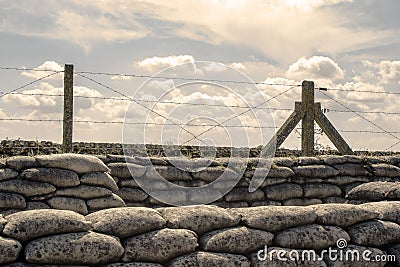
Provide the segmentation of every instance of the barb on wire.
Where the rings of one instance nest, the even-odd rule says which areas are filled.
[[[10,94],[24,88],[33,84],[40,81],[50,77],[59,73],[61,72],[53,72],[55,73],[51,73],[45,76],[30,82],[26,84],[14,89],[7,92],[1,94],[0,97],[0,98]]]
[[[298,86],[293,86],[288,89],[266,100],[266,101],[259,104],[254,107],[257,108],[282,95],[293,89]],[[204,134],[210,131],[215,128],[217,127],[215,126],[213,126],[204,131],[198,135],[184,142],[182,145],[185,145],[190,142]],[[223,124],[232,120],[238,117],[251,111],[253,109],[252,108],[248,109],[220,123]]]
[[[110,73],[102,72],[80,71],[74,73],[79,74],[101,75],[112,76],[119,76],[124,77],[143,78],[162,79],[173,80],[194,81],[215,82],[241,84],[259,85],[274,86],[286,86],[290,87],[295,86],[301,86],[301,84],[293,85],[295,84],[276,83],[254,82],[242,81],[228,80],[212,79],[190,78],[179,77],[159,76],[148,75],[132,74]]]
[[[343,104],[327,94],[322,91],[320,91],[320,93],[331,99],[333,101],[350,111],[358,116],[369,123],[381,130],[387,134],[388,134],[399,141],[394,145],[390,147],[385,150],[386,151],[390,149],[396,145],[400,143],[400,138],[395,135],[392,133],[386,130],[382,127],[372,121],[368,119],[364,116],[360,114]]]

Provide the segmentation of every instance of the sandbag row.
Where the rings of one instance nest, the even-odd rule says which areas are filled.
[[[118,196],[114,192],[118,191],[118,187],[114,179],[108,174],[110,170],[103,162],[96,157],[92,156],[73,154],[59,154],[61,155],[39,156],[34,157],[20,156],[8,158],[2,163],[0,163],[0,213],[9,214],[17,212],[21,210],[48,209],[52,208],[70,210],[83,214],[107,208],[125,206],[124,201]]]
[[[106,209],[84,216],[71,211],[46,209],[20,212],[0,218],[0,263],[6,266],[64,265],[73,266],[203,266],[384,266],[388,263],[400,265],[400,202],[377,202],[372,205],[330,204],[315,205],[304,207],[284,206],[271,206],[247,208],[225,209],[215,206],[195,206],[153,209],[140,207],[130,207]],[[322,253],[329,248],[344,252],[357,250],[360,254],[368,250],[370,259],[377,256],[386,258],[386,262],[355,260],[347,262],[334,262],[333,258]],[[284,261],[275,254],[264,258],[264,253],[272,250],[295,254],[305,252],[316,255],[316,259],[294,261],[290,260]]]
[[[302,206],[325,203],[344,203],[346,194],[355,187],[366,183],[384,181],[397,182],[400,177],[400,157],[377,157],[371,158],[351,156],[335,156],[284,158],[273,158],[271,169],[267,168],[269,164],[261,161],[261,168],[257,159],[220,158],[216,159],[207,159],[203,158],[190,160],[177,158],[137,157],[128,157],[113,155],[98,157],[74,154],[62,154],[58,155],[29,157],[21,156],[8,158],[0,164],[0,213],[9,214],[22,210],[51,208],[72,210],[84,214],[111,207],[134,206],[158,208],[167,205],[150,196],[138,185],[135,179],[150,180],[159,174],[173,184],[189,187],[198,187],[212,183],[222,175],[238,182],[228,194],[222,193],[218,190],[225,187],[223,183],[214,183],[213,187],[218,199],[212,204],[228,208],[273,205],[293,205]],[[172,194],[183,203],[203,204],[201,195],[188,195],[184,192],[167,190],[163,184],[153,182],[152,189],[168,195]],[[249,193],[248,187],[252,179],[262,179],[266,178],[257,191]]]
[[[325,203],[346,203],[345,197],[350,190],[359,185],[370,182],[389,181],[394,182],[400,180],[400,156],[375,157],[341,156],[303,157],[295,158],[272,158],[272,164],[254,159],[221,158],[211,159],[197,159],[189,160],[173,158],[163,158],[127,157],[115,155],[109,155],[105,157],[100,157],[110,169],[114,179],[118,181],[119,189],[117,193],[125,202],[127,206],[161,207],[165,205],[148,195],[137,183],[135,179],[152,179],[156,172],[173,184],[189,187],[197,187],[210,184],[223,175],[239,181],[229,193],[221,197],[212,204],[227,208],[245,207],[271,205],[292,205],[301,206]],[[166,194],[174,194],[182,203],[193,202],[198,196],[187,195],[183,192],[167,190]],[[256,192],[249,193],[249,184],[252,179],[258,179],[267,177]],[[165,185],[158,183],[154,183],[151,188],[162,192]],[[215,186],[217,195],[220,184],[216,183]],[[271,169],[267,168],[271,164]]]
[[[347,195],[346,194],[347,203],[358,204],[379,201],[395,201],[400,200],[400,182],[371,182],[369,183],[362,184],[356,187],[349,191]]]

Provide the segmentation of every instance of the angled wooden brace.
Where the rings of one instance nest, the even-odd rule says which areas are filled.
[[[314,118],[317,123],[323,131],[328,137],[342,155],[353,155],[354,153],[350,147],[331,123],[321,110],[321,103],[314,103]]]

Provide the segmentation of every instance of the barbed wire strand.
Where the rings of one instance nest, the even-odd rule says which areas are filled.
[[[254,82],[244,81],[229,80],[213,79],[189,78],[185,77],[181,77],[159,76],[148,75],[132,74],[112,73],[102,72],[80,71],[77,71],[76,74],[84,74],[97,75],[114,76],[123,77],[144,78],[159,79],[172,80],[195,81],[214,82],[225,83],[244,84],[255,85],[278,86],[286,86],[290,87],[295,86],[301,86],[301,84],[295,84],[297,85],[292,84],[278,83]]]
[[[132,74],[114,73],[104,72],[82,71],[78,71],[74,74],[83,74],[98,75],[113,76],[124,77],[143,78],[164,79],[177,80],[198,81],[221,82],[244,84],[262,85],[271,86],[286,86],[290,87],[295,86],[301,86],[301,84],[296,84],[276,83],[258,82],[238,81],[232,80],[210,79],[191,78],[181,77],[157,76],[148,75],[140,74]],[[352,92],[363,93],[386,94],[400,95],[400,92],[388,92],[384,91],[364,90],[345,89],[341,88],[319,87],[315,87],[315,90],[326,91],[330,90],[333,91]],[[0,70],[10,70],[25,71],[48,72],[52,72],[57,73],[64,72],[64,70],[57,71],[50,69],[24,68],[12,67],[0,67]]]
[[[287,93],[288,92],[298,86],[293,86],[288,89],[266,100],[266,101],[259,104],[255,106],[255,108],[259,107],[280,96]],[[251,107],[250,109],[249,109],[238,114],[228,119],[221,122],[221,124],[225,124],[225,123],[230,121],[236,118],[253,110]],[[195,136],[197,138],[217,127],[213,126],[215,127],[211,127],[199,134],[200,135]],[[191,138],[183,143],[182,145],[185,145],[190,142],[194,140],[194,138]]]
[[[145,100],[141,99],[136,99],[136,101],[145,103],[168,104],[187,105],[200,106],[215,107],[238,108],[246,109],[250,108],[264,110],[288,111],[292,111],[294,109],[288,108],[278,108],[260,107],[256,108],[256,107],[236,105],[211,104],[203,103],[192,103],[188,102],[170,101]],[[83,96],[75,95],[73,96],[77,98],[96,99],[107,100],[126,101],[133,102],[131,99],[125,98],[103,97],[89,96]],[[11,95],[15,95],[36,96],[40,96],[59,97],[63,97],[63,95],[61,94],[54,94],[34,93],[11,93]]]
[[[64,72],[64,70],[56,71],[57,70],[47,69],[30,68],[11,67],[0,67],[0,70],[10,70],[23,71],[27,71],[44,72]]]
[[[12,93],[22,89],[35,83],[50,77],[59,73],[60,72],[53,72],[55,73],[51,73],[43,77],[37,79],[26,84],[14,89],[4,93],[0,95],[0,99],[1,98]]]
[[[162,124],[164,123],[144,122],[135,122],[113,121],[77,120],[73,120],[74,123],[83,123],[106,124],[120,124],[143,125],[167,126],[176,126],[176,124],[168,123]],[[211,127],[213,126],[231,128],[250,128],[261,129],[259,128],[268,129],[277,129],[280,127],[274,126],[263,126],[241,125],[236,125],[204,124],[177,124],[181,126],[200,127]],[[12,118],[0,118],[0,121],[11,121],[34,122],[63,122],[63,119],[34,119]],[[389,133],[396,134],[400,134],[400,131],[384,131],[362,130],[350,130],[338,129],[338,131],[345,133],[362,133],[381,134],[385,134]],[[296,129],[301,131],[301,128]]]
[[[372,121],[368,119],[364,116],[358,113],[340,102],[322,91],[318,91],[321,93],[332,100],[333,101],[345,108],[352,112],[361,118],[379,129],[387,134],[388,134],[399,141],[399,142],[385,150],[386,152],[389,148],[390,149],[399,143],[400,143],[400,138],[385,129]]]
[[[118,124],[139,125],[143,125],[166,126],[180,126],[185,127],[183,126],[198,127],[209,127],[214,126],[228,128],[251,128],[258,129],[262,128],[267,129],[276,129],[279,127],[265,126],[242,125],[233,125],[211,124],[196,124],[190,123],[186,124],[168,123],[143,122],[135,122],[113,121],[106,121],[84,120],[73,120],[72,123],[82,123],[105,124]],[[65,120],[59,119],[33,119],[13,118],[0,118],[0,121],[11,121],[34,122],[62,122]]]
[[[348,92],[365,93],[381,94],[385,94],[400,95],[400,92],[391,92],[381,91],[367,90],[363,90],[345,89],[337,88],[319,87],[315,87],[315,90],[324,91],[337,91]]]
[[[144,105],[132,98],[104,84],[82,74],[76,73],[77,75],[82,77],[99,85],[118,94],[122,96],[130,99],[137,104],[142,107],[157,115],[170,122],[174,124],[176,124],[176,123],[167,117],[156,111]],[[176,125],[177,126],[181,128],[184,131],[191,135],[197,139],[197,137],[192,133],[182,126]],[[198,138],[198,140],[206,145],[207,145],[203,140],[199,140]]]
[[[248,109],[248,108],[264,110],[285,111],[292,111],[292,108],[282,108],[260,107],[249,106],[231,105],[216,104],[196,103],[185,102],[173,101],[164,101],[150,100],[136,99],[136,101],[141,102],[148,103],[171,104],[184,105],[203,106],[216,107],[239,108],[243,108]],[[127,98],[105,97],[92,96],[88,96],[74,95],[75,98],[96,99],[104,100],[127,101],[132,102],[132,100]],[[62,94],[56,94],[34,93],[10,93],[10,95],[40,96],[59,97],[65,96]],[[396,115],[400,115],[400,112],[373,111],[356,110],[354,111],[358,113],[371,114]],[[332,109],[327,108],[327,112],[348,113],[353,113],[353,111]]]

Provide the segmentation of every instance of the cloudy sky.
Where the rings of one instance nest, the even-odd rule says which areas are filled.
[[[385,150],[400,141],[400,94],[400,33],[399,1],[395,0],[203,0],[171,1],[149,0],[99,0],[95,1],[69,0],[44,0],[14,1],[0,0],[0,67],[34,68],[60,71],[65,63],[73,63],[76,72],[103,72],[111,75],[81,74],[107,86],[102,86],[79,75],[75,75],[75,120],[114,122],[113,124],[75,123],[74,141],[170,143],[184,143],[216,123],[222,123],[227,128],[215,127],[189,143],[243,146],[263,144],[290,114],[295,102],[301,99],[300,88],[281,85],[299,85],[303,79],[314,80],[317,87],[335,88],[322,93],[316,90],[316,99],[329,111],[326,115],[343,135],[353,149]],[[12,118],[53,120],[62,118],[62,97],[31,94],[62,94],[62,74],[57,74],[16,91],[23,94],[7,94],[0,99],[0,119]],[[0,124],[0,137],[61,141],[61,124],[57,122],[19,122],[2,120]],[[0,70],[0,92],[7,92],[49,74],[49,72]],[[256,85],[215,82],[194,83],[174,77],[264,83]],[[300,145],[299,133],[293,133],[283,146],[297,149]],[[149,79],[121,75],[130,74],[149,76],[158,73],[167,79]],[[318,143],[324,146],[333,146],[324,136],[318,136]],[[143,102],[133,102],[102,98],[119,98],[126,96]],[[262,107],[251,110],[233,106]],[[162,103],[155,102],[194,103],[198,105]],[[136,122],[150,122],[147,126],[135,125]],[[202,63],[198,61],[215,62],[225,64]],[[248,126],[242,129],[229,126]],[[392,150],[400,150],[398,143]],[[123,126],[122,121],[133,123]],[[277,98],[264,102],[281,93]],[[358,115],[348,110],[359,111]],[[363,133],[347,131],[368,131]],[[162,127],[154,124],[167,124]]]

